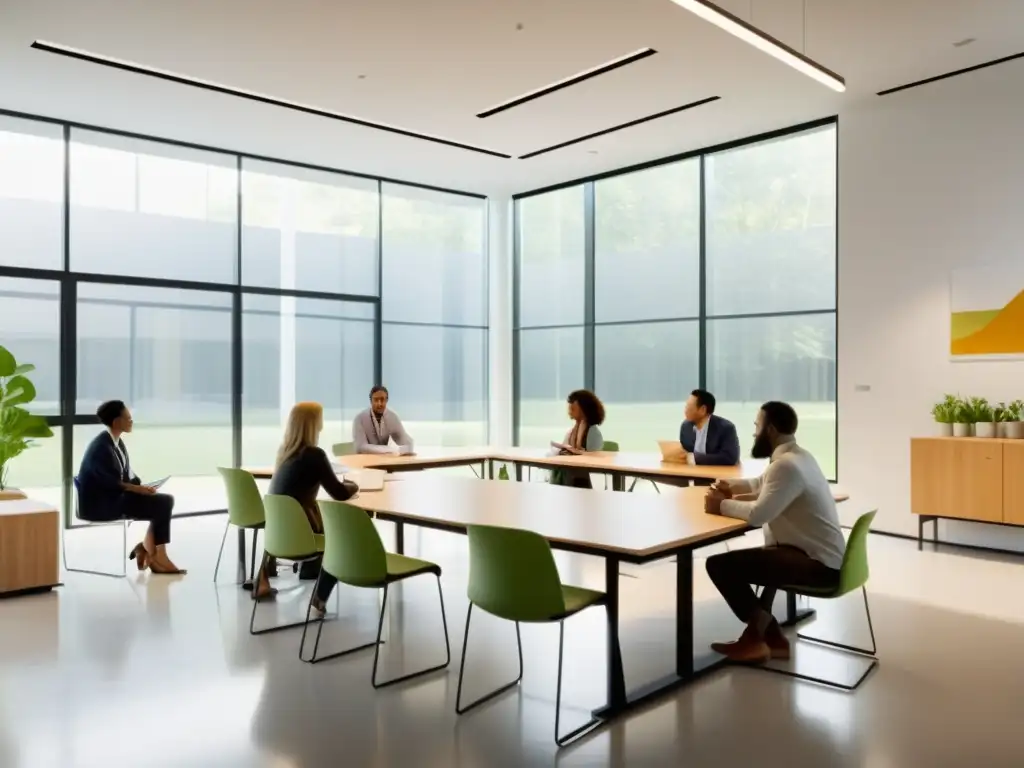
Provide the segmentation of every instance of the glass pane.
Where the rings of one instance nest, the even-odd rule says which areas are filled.
[[[8,487],[21,489],[29,498],[39,500],[61,509],[62,505],[61,475],[62,471],[62,430],[58,427],[51,427],[54,436],[50,438],[33,440],[33,446],[11,461],[8,466],[9,472],[7,479]]]
[[[64,158],[62,126],[0,116],[0,245],[0,265],[48,269],[63,269],[63,228]]]
[[[36,399],[25,406],[32,412],[47,415],[58,415],[60,411],[60,286],[56,281],[34,280],[0,277],[0,327],[3,333],[0,343],[14,355],[18,362],[36,365],[36,370],[28,375],[36,389]]]
[[[606,439],[619,442],[621,450],[657,451],[656,440],[677,438],[683,417],[683,405],[688,395],[699,383],[699,329],[697,321],[619,325],[600,325],[595,328],[595,377],[596,391],[606,405],[606,422],[601,431]]]
[[[518,291],[519,327],[578,324],[584,322],[584,204],[583,185],[519,199],[516,204],[519,239],[519,286]]]
[[[271,465],[282,438],[283,426],[292,407],[298,401],[314,401],[323,404],[325,422],[320,444],[329,452],[331,444],[350,440],[351,422],[356,414],[367,406],[374,373],[374,304],[258,295],[244,295],[242,326],[243,352],[243,465]]]
[[[708,314],[716,315],[835,309],[836,281],[836,127],[829,127],[706,157]]]
[[[551,440],[561,440],[569,426],[567,412],[566,397],[573,390],[584,385],[584,336],[582,327],[526,330],[518,332],[519,369],[519,446],[548,446]]]
[[[82,130],[72,130],[70,150],[70,254],[72,271],[226,283],[235,282],[238,187],[235,157]]]
[[[389,407],[393,407],[417,445],[474,446],[487,444],[487,330],[431,326],[385,324],[383,328],[383,383],[389,388]]]
[[[91,416],[103,400],[124,399],[132,411],[135,423],[130,449],[141,477],[216,475],[215,468],[232,464],[231,415],[231,295],[226,293],[119,286],[80,284],[78,288],[77,328],[77,413]]]
[[[708,321],[708,356],[707,371],[708,389],[715,394],[718,402],[716,413],[736,423],[741,445],[741,456],[749,455],[757,411],[762,403],[769,400],[785,400],[795,408],[799,418],[797,440],[815,455],[827,477],[836,478],[836,317],[834,313],[816,315],[718,320]]]
[[[378,209],[377,181],[257,161],[243,160],[242,189],[243,198],[242,281],[245,285],[366,295],[377,295]]]
[[[487,326],[486,200],[385,183],[382,188],[383,321]]]
[[[226,496],[221,478],[216,471],[217,466],[231,466],[230,425],[152,423],[140,424],[140,419],[146,417],[146,413],[136,408],[132,408],[135,425],[132,433],[123,437],[128,452],[131,469],[144,483],[172,475],[159,491],[174,496],[173,515],[226,509]],[[85,451],[92,440],[104,427],[98,424],[73,427],[73,465],[77,474]],[[81,522],[73,519],[73,525]]]
[[[644,170],[595,182],[595,315],[598,322],[687,317],[697,317],[699,313],[700,185],[698,159]]]

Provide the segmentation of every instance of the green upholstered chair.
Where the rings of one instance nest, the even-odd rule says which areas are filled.
[[[313,559],[322,554],[324,549],[324,535],[314,533],[304,510],[297,500],[289,496],[269,494],[263,498],[265,517],[265,538],[263,564],[270,557],[293,562],[301,562]],[[250,634],[257,635],[305,625],[303,621],[280,625],[258,630],[254,629],[257,606],[261,601],[254,598],[250,626]]]
[[[798,584],[784,586],[780,589],[815,599],[838,599],[859,589],[862,593],[868,628],[871,640],[871,649],[865,649],[799,633],[797,638],[853,653],[869,660],[866,669],[852,685],[801,674],[785,669],[768,666],[763,668],[774,672],[847,691],[855,691],[878,664],[877,650],[866,589],[866,584],[869,578],[869,569],[867,549],[867,538],[877,510],[864,513],[856,522],[849,536],[840,573],[839,585],[835,590],[809,588]]]
[[[252,530],[252,556],[249,579],[254,579],[258,530],[264,527],[265,518],[263,501],[255,480],[251,473],[240,469],[218,467],[218,471],[224,482],[227,497],[228,517],[219,551],[213,579],[216,582],[228,532],[231,526]]]
[[[332,452],[335,457],[341,457],[355,454],[355,446],[354,442],[333,443]]]
[[[588,722],[563,736],[559,736],[560,709],[564,636],[564,620],[592,606],[605,605],[606,593],[562,584],[550,547],[544,538],[531,531],[498,527],[473,525],[468,527],[470,566],[468,585],[469,601],[457,692],[456,712],[460,715],[492,699],[519,684],[523,674],[523,660],[519,623],[559,623],[559,651],[556,695],[555,740],[559,747],[588,732],[602,721],[592,717]],[[461,702],[461,697],[470,624],[474,606],[492,615],[515,623],[519,661],[519,673],[515,680],[465,706]]]
[[[371,681],[375,689],[401,682],[446,668],[450,662],[450,646],[440,578],[442,569],[436,564],[423,560],[386,552],[373,521],[365,511],[347,503],[335,501],[321,501],[320,506],[324,524],[326,545],[322,562],[322,571],[336,578],[339,583],[356,587],[383,590],[376,640],[332,654],[318,657],[317,652],[324,623],[319,624],[312,654],[308,659],[304,657],[305,640],[312,609],[312,596],[307,610],[306,623],[300,643],[299,656],[302,660],[315,663],[346,655],[371,647],[376,648]],[[437,580],[446,650],[445,663],[382,682],[376,681],[380,646],[389,588],[393,584],[422,574],[433,574]]]

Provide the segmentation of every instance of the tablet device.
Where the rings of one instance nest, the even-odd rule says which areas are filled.
[[[677,440],[659,440],[658,444],[661,456],[663,462],[672,462],[679,463],[686,462],[686,452]]]
[[[157,490],[169,480],[171,476],[168,476],[152,482],[142,484],[153,489]]]

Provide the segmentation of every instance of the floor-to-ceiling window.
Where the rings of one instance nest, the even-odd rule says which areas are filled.
[[[484,200],[384,182],[382,189],[381,233],[382,239],[383,384],[389,388],[390,403],[417,444],[459,446],[487,444],[487,332],[488,320],[486,238],[486,205]]]
[[[573,386],[592,387],[607,404],[605,435],[626,450],[654,450],[656,440],[676,437],[685,399],[699,385],[712,391],[718,399],[717,413],[736,422],[744,455],[749,450],[757,408],[767,399],[784,399],[795,405],[801,420],[799,439],[812,450],[830,478],[836,472],[836,126],[832,120],[780,135],[516,199],[516,310],[517,442],[526,445],[543,444],[562,435],[565,396]]]
[[[316,400],[325,406],[324,447],[349,440],[352,417],[367,405],[370,386],[388,377],[398,409],[421,444],[486,442],[486,200],[477,196],[441,192],[259,158],[17,115],[0,115],[0,344],[37,369],[31,375],[38,392],[30,410],[46,417],[55,434],[10,462],[8,483],[72,512],[71,477],[89,440],[100,430],[94,411],[104,399],[124,399],[134,412],[135,428],[130,441],[133,468],[146,480],[168,475],[178,514],[223,510],[224,498],[216,467],[272,463],[287,413],[297,400]]]

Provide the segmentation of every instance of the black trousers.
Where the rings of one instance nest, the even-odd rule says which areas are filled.
[[[116,506],[117,518],[123,517],[131,520],[148,521],[152,523],[155,545],[166,545],[170,540],[170,524],[174,502],[173,495],[159,493],[148,495],[124,492],[119,499]]]
[[[768,547],[738,550],[708,557],[705,563],[708,575],[740,621],[748,624],[758,613],[760,608],[771,614],[777,589],[786,586],[803,586],[826,589],[838,587],[840,571],[826,566],[810,557],[800,549],[789,546]],[[759,599],[750,585],[765,587]]]

